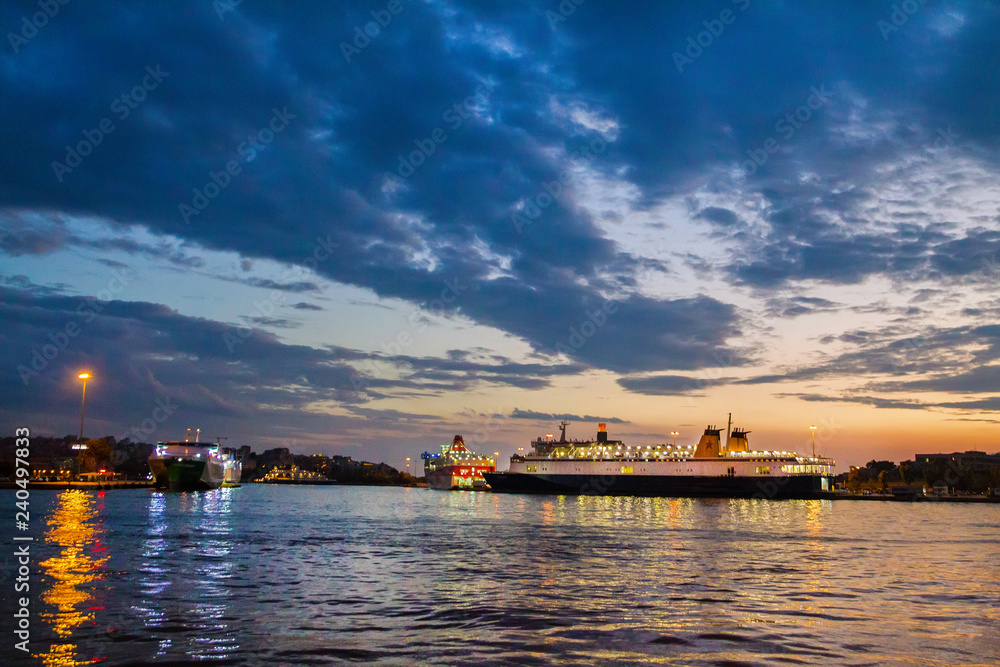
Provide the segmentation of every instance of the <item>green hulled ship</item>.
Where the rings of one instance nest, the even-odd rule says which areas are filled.
[[[241,463],[231,452],[224,451],[215,443],[187,442],[158,442],[155,450],[149,459],[149,466],[155,478],[157,487],[172,490],[204,490],[218,488],[224,484],[237,486],[240,475]]]

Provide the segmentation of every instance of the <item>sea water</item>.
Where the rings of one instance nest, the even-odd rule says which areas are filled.
[[[249,485],[206,492],[170,493],[146,490],[31,491],[31,528],[31,553],[29,646],[36,663],[60,665],[205,661],[220,664],[548,665],[664,664],[669,665],[777,664],[940,665],[1000,663],[1000,505],[928,503],[527,496],[405,488]],[[21,593],[15,593],[14,491],[1,491],[4,546],[0,663],[19,656],[12,617]]]

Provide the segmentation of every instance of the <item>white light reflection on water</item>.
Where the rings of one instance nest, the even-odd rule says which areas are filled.
[[[236,633],[226,619],[230,604],[231,591],[228,585],[233,575],[233,564],[230,558],[236,537],[231,522],[233,494],[240,491],[230,488],[222,488],[199,495],[202,502],[196,529],[200,538],[198,548],[190,555],[196,564],[195,576],[200,585],[197,605],[194,609],[196,636],[190,655],[196,659],[216,658],[221,659],[230,657],[239,647]]]
[[[226,488],[203,492],[179,493],[154,492],[149,495],[146,537],[143,543],[139,586],[142,602],[132,607],[148,633],[158,639],[157,658],[180,651],[193,659],[228,659],[239,647],[236,633],[227,620],[230,609],[230,590],[227,585],[233,574],[233,565],[230,559],[236,538],[231,522],[234,489]]]
[[[167,526],[165,514],[166,510],[166,495],[162,492],[153,492],[149,494],[148,509],[148,521],[145,539],[142,546],[142,558],[139,568],[140,576],[138,584],[141,598],[140,603],[131,607],[143,623],[144,629],[148,632],[156,631],[164,622],[166,615],[161,606],[163,600],[167,598],[167,591],[171,584],[171,573],[169,567],[165,566],[163,555],[167,548],[167,541],[165,537]],[[162,637],[158,642],[157,656],[165,655],[171,649],[171,639]]]

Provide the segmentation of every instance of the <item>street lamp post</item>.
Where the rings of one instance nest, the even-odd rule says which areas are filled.
[[[79,442],[83,443],[83,431],[85,408],[85,402],[86,382],[91,376],[89,373],[85,372],[78,375],[79,379],[83,380],[81,407],[81,420],[80,427]]]
[[[676,448],[676,438],[679,433],[676,431],[672,431],[671,434],[673,437],[673,444],[675,450]]]
[[[408,476],[409,476],[410,470],[410,463],[411,459],[410,457],[406,457],[406,471]]]
[[[814,459],[816,455],[815,452],[815,432],[817,427],[815,425],[811,425],[810,427],[812,439],[812,456]]]

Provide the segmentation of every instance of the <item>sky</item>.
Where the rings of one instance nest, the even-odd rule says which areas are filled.
[[[272,447],[403,464],[461,434],[473,451],[509,454],[568,419],[570,437],[592,437],[599,421],[628,443],[694,442],[708,424],[747,427],[753,448],[810,451],[836,458],[839,470],[874,459],[911,460],[915,453],[1000,449],[1000,3],[983,1],[793,3],[757,0],[603,3],[595,0],[287,3],[194,0],[187,2],[7,2],[0,6],[0,294],[0,429],[59,436],[79,431],[83,370],[88,372],[84,434],[150,441],[183,438],[188,427],[260,451]]]

